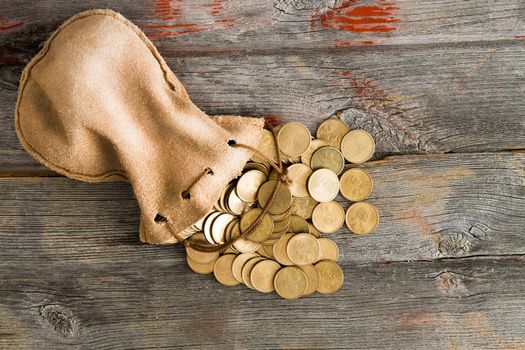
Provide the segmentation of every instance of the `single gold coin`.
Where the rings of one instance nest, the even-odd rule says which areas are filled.
[[[341,141],[346,134],[348,133],[349,129],[345,123],[338,119],[327,119],[320,125],[317,131],[317,139],[322,139],[328,142],[332,146],[340,150]]]
[[[313,224],[308,223],[309,229],[309,233],[313,236],[317,238],[321,237],[320,236],[320,232],[313,226]]]
[[[311,165],[313,170],[324,168],[331,169],[334,173],[339,174],[344,168],[345,162],[344,158],[342,154],[339,150],[334,147],[322,147],[316,151],[313,155],[311,159]]]
[[[320,247],[317,239],[308,233],[301,233],[293,236],[289,241],[286,247],[286,252],[290,260],[296,265],[305,265],[315,263],[319,254],[319,249]]]
[[[212,261],[204,264],[198,263],[194,261],[187,256],[187,263],[191,270],[199,274],[209,274],[213,272],[215,263],[215,260]]]
[[[213,268],[214,275],[217,281],[222,284],[228,286],[234,286],[240,283],[235,279],[232,273],[232,266],[233,262],[237,255],[233,254],[225,254],[218,258],[215,262],[214,269]]]
[[[281,151],[288,156],[293,157],[299,156],[303,153],[307,151],[310,145],[311,139],[311,135],[309,130],[305,126],[301,124],[296,122],[292,122],[284,125],[279,131],[277,137],[279,142],[279,146]]]
[[[242,276],[242,269],[245,263],[251,259],[257,257],[259,257],[259,255],[255,253],[242,253],[238,255],[237,255],[232,264],[232,273],[234,277],[239,283],[243,283]]]
[[[343,173],[340,179],[340,189],[342,196],[351,201],[356,202],[361,201],[365,199],[371,194],[373,187],[373,183],[372,179],[368,173],[361,169],[357,168],[352,168]]]
[[[317,263],[314,266],[317,271],[319,275],[319,284],[317,290],[319,293],[326,294],[332,294],[339,290],[343,286],[344,276],[342,269],[333,261],[324,260]]]
[[[302,296],[306,289],[308,281],[305,273],[300,268],[292,266],[281,268],[276,274],[274,280],[274,288],[278,295],[285,299],[292,300],[296,299]]]
[[[263,214],[261,221],[257,225],[253,231],[244,237],[253,242],[259,243],[263,242],[270,237],[273,231],[273,221],[268,214]],[[240,221],[240,226],[241,232],[245,232],[256,220],[262,211],[262,209],[258,208],[253,208],[247,212],[243,215]]]
[[[283,265],[288,266],[294,265],[294,264],[290,259],[287,254],[287,245],[289,241],[289,240],[295,235],[291,233],[287,233],[282,235],[279,239],[273,246],[273,254],[275,258],[279,263]]]
[[[338,194],[340,185],[339,180],[336,174],[332,170],[326,169],[318,169],[313,172],[308,181],[308,190],[311,197],[315,200],[319,202],[328,202],[333,200]]]
[[[250,241],[250,240],[240,238],[242,239],[238,239],[233,243],[232,247],[241,253],[252,253],[258,250],[260,246],[260,243]],[[232,240],[236,238],[240,235],[241,231],[240,230],[240,224],[239,222],[233,226],[232,229],[229,240]]]
[[[320,246],[319,255],[317,259],[317,261],[328,260],[332,261],[337,262],[339,258],[339,249],[336,243],[333,241],[327,238],[320,238],[319,237],[318,242]]]
[[[315,208],[312,215],[312,223],[320,232],[328,234],[330,233],[334,233],[341,228],[345,221],[345,212],[342,206],[338,203],[334,201],[319,203]]]
[[[289,188],[285,184],[281,184],[273,202],[268,211],[269,214],[275,214],[273,215],[281,214],[288,210],[291,206],[292,196]],[[260,187],[257,195],[257,199],[261,208],[265,207],[271,195],[273,190],[277,183],[276,181],[268,181]]]
[[[254,289],[253,285],[250,279],[250,275],[252,270],[255,265],[261,261],[265,261],[265,258],[261,257],[256,257],[247,261],[242,268],[241,274],[243,283],[250,289]]]
[[[311,167],[311,158],[314,153],[319,149],[323,147],[330,146],[330,145],[327,141],[319,139],[314,139],[313,141],[312,139],[310,146],[308,150],[300,156],[301,160],[302,163],[310,167]]]
[[[309,265],[298,266],[305,274],[307,278],[307,286],[304,292],[303,291],[303,296],[307,296],[313,294],[317,289],[319,282],[319,275],[317,271],[313,265],[309,263]]]
[[[228,213],[222,213],[215,218],[212,223],[210,228],[213,241],[218,244],[222,244],[225,242],[224,238],[225,236],[226,228],[232,221],[236,219],[236,216]]]
[[[312,169],[308,166],[300,163],[290,165],[287,169],[288,171],[288,176],[292,181],[289,187],[292,196],[297,197],[305,197],[309,195],[307,188],[307,181],[309,177],[312,173]]]
[[[261,138],[257,147],[257,149],[263,153],[266,157],[275,161],[277,160],[277,151],[275,143],[274,136],[269,130],[264,129]],[[268,161],[257,153],[253,153],[251,159],[256,162],[261,163],[265,163]]]
[[[219,252],[202,252],[194,249],[190,247],[186,247],[186,251],[187,257],[194,261],[194,262],[202,264],[206,264],[215,261],[219,256]],[[199,243],[204,243],[204,235],[201,233],[197,233],[192,236],[191,240],[192,242],[199,241]],[[197,239],[192,237],[197,235],[202,236],[202,239]]]
[[[305,219],[310,219],[314,209],[318,202],[309,195],[305,197],[293,197],[291,207],[291,212],[293,215],[297,215]]]
[[[250,280],[252,284],[254,289],[260,292],[265,293],[273,292],[275,290],[273,282],[276,274],[280,269],[281,267],[278,263],[272,260],[264,260],[257,263],[251,270],[250,276]]]
[[[373,205],[369,203],[365,202],[358,202],[351,205],[348,209],[346,213],[346,224],[349,230],[354,233],[360,235],[369,234],[378,227],[379,221],[379,212],[377,208]]]
[[[345,159],[352,163],[363,163],[371,158],[375,150],[375,143],[373,137],[367,132],[363,130],[352,130],[345,135],[341,142],[341,150],[343,155]]]
[[[257,197],[257,193],[260,187],[267,179],[265,175],[261,171],[255,170],[250,170],[243,174],[239,179],[236,186],[236,193],[239,198],[243,201],[249,203],[254,202]]]
[[[289,230],[294,233],[304,233],[309,232],[308,224],[306,220],[305,219],[301,217],[296,215],[292,215],[290,221]]]

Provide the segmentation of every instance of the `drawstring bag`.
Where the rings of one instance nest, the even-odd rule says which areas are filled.
[[[76,15],[64,23],[51,37],[23,71],[17,100],[15,121],[17,134],[23,147],[44,165],[70,178],[91,182],[123,180],[130,182],[141,210],[140,240],[150,243],[173,243],[187,238],[182,232],[206,214],[217,200],[230,180],[239,175],[262,136],[264,119],[233,116],[208,116],[192,103],[185,89],[147,38],[137,27],[119,14],[109,10],[91,10]]]

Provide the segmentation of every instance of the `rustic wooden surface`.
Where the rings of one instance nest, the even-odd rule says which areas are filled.
[[[518,0],[500,2],[468,1],[261,0],[257,1],[210,0],[102,1],[6,1],[0,7],[0,274],[0,348],[10,349],[251,348],[525,349],[525,74],[525,4]],[[382,222],[377,231],[368,237],[356,237],[343,230],[332,236],[340,247],[346,285],[331,297],[316,295],[291,303],[239,287],[225,288],[209,277],[194,274],[186,267],[181,246],[149,246],[137,242],[138,208],[126,183],[87,184],[63,178],[38,164],[20,147],[13,129],[13,113],[20,71],[54,29],[72,14],[94,7],[114,8],[139,25],[155,43],[197,104],[209,114],[265,115],[272,124],[299,119],[313,130],[326,117],[338,117],[350,125],[371,131],[378,142],[376,160],[364,165],[376,182],[370,201],[380,207]]]

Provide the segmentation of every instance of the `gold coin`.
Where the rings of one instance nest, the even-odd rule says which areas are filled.
[[[311,158],[314,153],[319,149],[323,147],[330,146],[330,145],[327,141],[319,139],[314,139],[313,141],[312,139],[310,146],[308,150],[300,156],[301,160],[302,163],[310,167],[311,167]]]
[[[297,163],[292,165],[287,168],[288,172],[288,176],[292,181],[289,187],[292,196],[297,197],[304,197],[308,196],[307,181],[313,170],[308,166],[301,163]]]
[[[213,241],[218,244],[222,244],[225,242],[224,238],[225,236],[226,228],[232,221],[236,219],[234,215],[227,213],[222,213],[215,218],[212,223],[210,228]]]
[[[303,291],[303,296],[307,296],[313,294],[317,289],[319,282],[319,275],[317,271],[313,265],[309,263],[309,265],[298,266],[305,274],[307,278],[307,286],[304,292]]]
[[[273,169],[270,173],[270,174],[268,178],[269,181],[275,181],[277,180],[279,176],[279,172],[277,170]]]
[[[232,272],[232,266],[233,262],[237,255],[233,254],[225,254],[218,258],[215,263],[213,271],[215,277],[218,282],[224,285],[229,286],[234,286],[240,284],[233,275]]]
[[[344,275],[342,270],[336,263],[332,261],[325,260],[317,263],[314,266],[317,271],[319,275],[319,284],[317,290],[319,293],[326,294],[330,294],[334,293],[342,287],[344,279]]]
[[[319,202],[328,202],[333,200],[337,195],[339,191],[339,180],[336,174],[332,170],[326,169],[318,169],[313,172],[308,181],[308,190],[311,197],[315,200]]]
[[[258,191],[260,186],[265,182],[267,178],[261,171],[255,170],[250,170],[243,174],[239,179],[236,186],[236,193],[239,198],[243,201],[249,203],[256,201]]]
[[[280,232],[284,230],[286,231],[290,225],[291,219],[291,215],[289,215],[282,220],[280,221],[274,221],[274,227],[273,232]]]
[[[306,289],[307,285],[307,278],[305,273],[300,268],[291,266],[289,267],[285,267],[279,270],[276,274],[274,280],[274,288],[278,295],[285,299],[292,300],[296,299],[303,295]]]
[[[273,202],[268,211],[269,214],[281,214],[288,210],[291,205],[292,197],[291,193],[289,189],[285,184],[281,184]],[[257,199],[261,208],[265,207],[268,201],[277,182],[275,181],[268,181],[261,186],[259,190],[257,195]]]
[[[305,265],[315,263],[319,254],[319,249],[320,247],[317,239],[308,233],[301,233],[293,236],[289,241],[286,247],[286,252],[290,260],[296,265]]]
[[[270,237],[273,231],[273,226],[274,224],[271,218],[268,214],[264,214],[261,220],[253,230],[245,238],[251,241],[259,243],[263,242]],[[241,232],[245,232],[256,220],[262,211],[262,209],[258,208],[254,208],[245,213],[242,217],[240,221],[240,226]]]
[[[245,211],[246,207],[248,206],[247,203],[242,201],[237,195],[234,189],[232,189],[227,196],[226,205],[229,212],[235,215],[242,215]]]
[[[313,212],[312,219],[312,223],[320,232],[328,234],[329,233],[333,233],[339,230],[342,226],[345,221],[345,213],[343,207],[338,203],[334,201],[329,202],[319,203],[315,208]]]
[[[202,252],[194,249],[190,247],[186,247],[186,253],[189,258],[196,263],[205,264],[215,261],[219,256],[219,252]],[[201,233],[197,233],[191,237],[190,241],[194,242],[199,241],[199,243],[202,243],[204,239],[204,235]],[[199,238],[195,237],[197,234]]]
[[[255,265],[261,261],[265,260],[265,258],[261,257],[256,257],[247,261],[242,268],[241,274],[243,283],[250,289],[254,289],[253,285],[250,279],[250,275],[252,270]]]
[[[250,275],[250,280],[252,284],[254,289],[258,291],[263,293],[267,293],[271,292],[275,290],[273,283],[276,273],[280,270],[281,266],[276,262],[272,260],[264,260],[257,263],[252,269]]]
[[[267,163],[249,162],[247,162],[244,167],[243,170],[243,172],[245,172],[249,170],[258,170],[265,174],[265,176],[269,177],[269,170],[267,166]]]
[[[221,196],[217,202],[217,206],[221,212],[226,212],[227,210],[225,202],[225,198],[230,190],[231,189],[234,187],[234,184],[228,184],[224,190]]]
[[[221,214],[220,212],[213,212],[208,215],[204,221],[203,226],[203,232],[207,241],[211,244],[218,244],[213,240],[212,236],[211,227],[213,220]]]
[[[328,260],[332,261],[337,262],[339,257],[339,249],[336,243],[333,241],[327,238],[319,238],[318,241],[320,246],[319,255],[317,259],[317,261]]]
[[[291,216],[291,208],[288,209],[288,210],[281,214],[270,214],[271,217],[274,222],[281,221],[287,219]]]
[[[308,196],[300,198],[301,197],[294,197],[292,200],[291,209],[291,213],[295,215],[301,216],[302,218],[307,219],[311,218],[312,213],[314,209],[318,202],[313,199],[309,194]]]
[[[314,170],[325,168],[329,169],[338,174],[344,169],[345,162],[343,156],[339,150],[333,147],[322,147],[316,151],[313,155],[311,159],[311,165]]]
[[[288,157],[289,162],[293,164],[300,163],[301,161],[301,160],[300,156],[297,156],[293,157]]]
[[[363,163],[371,158],[375,150],[375,143],[373,137],[367,132],[363,130],[353,130],[345,135],[341,142],[341,150],[344,156],[349,162],[354,163]]]
[[[321,237],[320,236],[320,232],[313,226],[313,224],[308,223],[309,229],[309,233],[313,236],[317,238]]]
[[[251,259],[257,257],[259,257],[259,255],[255,253],[242,253],[238,255],[237,255],[232,264],[232,273],[235,279],[240,283],[242,283],[242,269],[245,263]]]
[[[256,251],[260,247],[260,243],[253,242],[247,239],[244,239],[240,238],[242,239],[237,239],[233,244],[232,246],[241,253],[252,253]],[[230,240],[234,239],[239,236],[241,232],[240,229],[240,223],[237,223],[232,229]]]
[[[348,209],[346,213],[346,225],[350,231],[356,234],[362,235],[371,233],[378,226],[379,222],[379,212],[377,208],[371,204],[366,202],[358,202],[351,205]]]
[[[273,126],[273,132],[275,136],[277,135],[280,130],[285,124],[278,124],[280,125]]]
[[[275,260],[274,256],[273,255],[273,245],[261,245],[259,249],[257,249],[256,253],[257,253],[263,257],[266,257],[264,258]]]
[[[340,189],[342,196],[351,201],[356,202],[361,201],[365,199],[371,194],[373,187],[373,183],[372,179],[368,173],[361,169],[357,168],[353,168],[348,170],[341,176],[340,181]]]
[[[214,268],[215,262],[215,260],[212,261],[204,264],[198,263],[194,261],[187,256],[187,263],[191,270],[199,274],[208,274],[212,273]]]
[[[275,258],[280,264],[284,265],[289,266],[294,264],[289,258],[287,254],[287,245],[289,241],[294,235],[295,234],[289,233],[285,233],[273,246],[273,254]]]
[[[301,217],[296,215],[292,215],[291,218],[290,223],[289,230],[294,233],[304,233],[309,232],[308,224],[306,220],[305,219]]]
[[[274,135],[268,130],[264,129],[261,138],[257,147],[257,149],[263,153],[267,157],[275,161],[277,160],[277,150],[275,144]],[[257,153],[253,153],[251,159],[256,162],[261,163],[265,163],[268,161],[262,157]]]
[[[338,119],[327,119],[320,125],[317,131],[317,139],[322,139],[328,142],[332,146],[340,150],[341,141],[346,134],[348,133],[349,129],[345,123]]]
[[[288,156],[292,157],[299,156],[303,153],[307,151],[310,145],[311,139],[311,135],[309,131],[305,126],[301,124],[296,122],[292,122],[284,125],[279,131],[277,135],[277,138],[279,142],[279,146],[281,151]]]

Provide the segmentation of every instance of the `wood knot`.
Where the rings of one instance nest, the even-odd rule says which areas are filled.
[[[454,296],[458,297],[467,295],[468,291],[463,282],[462,276],[453,272],[444,271],[435,276],[435,279],[439,290],[443,293],[450,296]]]
[[[56,333],[62,337],[67,339],[74,338],[78,337],[80,333],[80,322],[70,309],[64,306],[55,304],[51,304],[49,305],[45,305],[40,308],[39,313],[47,325],[48,326],[55,330]]]

